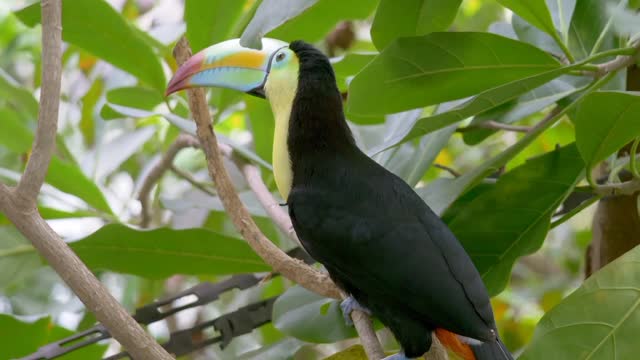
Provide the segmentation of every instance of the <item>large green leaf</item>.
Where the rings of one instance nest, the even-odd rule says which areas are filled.
[[[261,158],[271,160],[273,151],[273,142],[275,123],[271,108],[268,102],[248,95],[244,98],[246,106],[246,115],[248,118],[251,130],[253,135],[254,147],[257,155]]]
[[[376,13],[371,29],[371,36],[376,48],[382,50],[395,39],[401,37],[421,35],[425,35],[432,32],[441,31],[446,31],[454,20],[462,0],[450,0],[446,1],[436,0],[412,0],[404,1],[401,7],[396,0],[381,0]]]
[[[529,0],[525,1],[513,0],[498,0],[499,3],[508,8],[526,20],[531,24],[551,35],[556,36],[556,30],[550,13],[544,0]]]
[[[340,90],[346,93],[349,81],[371,61],[375,58],[376,53],[349,53],[341,57],[331,59],[332,64],[336,77],[336,81]],[[379,116],[373,119],[380,119]]]
[[[518,358],[522,360],[544,359],[555,360],[574,359],[591,360],[636,359],[638,352],[637,336],[640,331],[640,265],[640,247],[636,247],[591,276],[583,285],[545,315],[536,328],[533,339],[524,353]]]
[[[310,42],[315,42],[323,39],[336,25],[339,21],[346,20],[366,19],[372,13],[378,1],[372,0],[320,0],[300,14],[269,32],[267,36],[287,41],[299,40],[301,39]]]
[[[63,39],[134,75],[147,84],[159,91],[163,92],[166,85],[166,81],[159,57],[154,52],[150,45],[142,39],[126,20],[112,7],[105,0],[64,0],[62,9],[63,15]],[[18,18],[29,26],[33,26],[40,22],[40,3],[38,2],[15,13]]]
[[[74,195],[78,197],[94,208],[112,215],[112,211],[106,200],[104,195],[98,186],[84,174],[80,168],[76,164],[62,160],[55,155],[51,161],[45,180],[49,184],[64,192]]]
[[[349,89],[348,108],[351,113],[366,114],[392,113],[467,97],[514,82],[559,69],[561,65],[550,55],[528,44],[488,33],[455,33],[433,33],[425,36],[400,38],[389,46],[354,78]],[[527,85],[516,85],[521,88]]]
[[[0,359],[12,359],[29,355],[38,350],[40,346],[70,336],[73,332],[55,325],[50,318],[41,318],[32,322],[28,322],[20,320],[9,315],[0,314],[0,347],[3,351],[0,355]],[[99,345],[95,344],[75,351],[61,358],[65,360],[77,360],[100,359],[106,350],[106,345]]]
[[[338,301],[318,295],[299,286],[294,286],[288,290],[276,300],[273,310],[273,323],[277,329],[286,334],[305,341],[316,343],[331,343],[357,336],[355,328],[346,325]]]
[[[552,19],[555,27],[562,36],[563,41],[567,41],[568,37],[569,27],[572,19],[576,4],[577,0],[546,0],[546,4],[548,9],[551,14]]]
[[[34,136],[32,130],[27,127],[16,111],[8,108],[0,108],[0,146],[6,147],[6,148],[17,153],[24,153],[30,149],[33,141]]]
[[[261,48],[261,38],[272,30],[283,24],[292,18],[297,16],[315,4],[319,0],[263,0],[260,4],[254,16],[243,32],[240,42],[244,47]]]
[[[164,101],[163,95],[153,89],[137,86],[125,87],[115,88],[108,91],[106,97],[108,102],[119,105],[137,108],[147,110],[153,110],[156,106]]]
[[[31,250],[32,248],[22,234],[14,226],[0,226],[0,293],[4,292],[9,286],[19,283],[35,269],[41,266],[42,262],[37,254]]]
[[[251,249],[246,242],[203,229],[176,230],[165,228],[146,231],[138,230],[117,224],[104,226],[96,232],[81,240],[70,244],[72,248],[89,267],[94,270],[102,269],[152,278],[163,278],[176,274],[203,275],[222,275],[246,272],[268,271],[270,269]]]
[[[495,186],[476,197],[447,223],[472,258],[491,294],[497,294],[506,286],[512,266],[517,258],[537,250],[541,245],[549,228],[551,216],[583,174],[584,166],[574,145],[570,145],[531,160],[500,177]]]
[[[408,123],[402,126],[402,131],[396,131],[374,150],[373,153],[389,148],[436,130],[461,121],[475,115],[479,114],[515,99],[519,96],[540,86],[569,71],[572,67],[566,67],[554,70],[509,83],[483,92],[473,98],[453,107],[453,109],[417,120],[412,123]]]
[[[575,8],[569,30],[569,48],[574,56],[578,59],[584,58],[597,51],[601,51],[614,48],[616,45],[615,35],[613,31],[604,31],[607,27],[607,23],[611,20],[612,12],[608,10],[608,7],[617,5],[623,1],[619,0],[581,0],[576,2]],[[599,42],[599,49],[594,49],[595,45]]]
[[[0,68],[0,98],[7,101],[23,111],[24,111],[34,122],[38,115],[38,108],[39,106],[37,101],[31,92],[19,84],[8,74]]]
[[[588,165],[593,166],[640,135],[640,122],[638,115],[640,108],[640,95],[621,92],[598,92],[588,95],[578,106],[577,115],[575,119],[576,133],[576,142],[581,155]]]
[[[213,44],[229,38],[234,27],[240,18],[246,1],[240,0],[189,0],[185,2],[184,18],[187,28],[186,32],[190,45],[195,53]]]

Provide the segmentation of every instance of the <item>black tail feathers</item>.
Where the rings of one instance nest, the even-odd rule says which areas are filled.
[[[499,338],[497,341],[489,342],[485,342],[479,345],[475,346],[470,346],[475,356],[476,360],[513,360],[513,357],[504,344]]]

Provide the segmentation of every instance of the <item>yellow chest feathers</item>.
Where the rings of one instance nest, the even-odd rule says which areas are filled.
[[[283,199],[286,201],[291,190],[293,174],[292,173],[291,162],[287,145],[290,115],[297,88],[298,78],[297,63],[294,71],[290,68],[285,71],[280,71],[276,70],[271,72],[268,77],[265,86],[265,91],[270,103],[275,120],[275,129],[272,159],[275,179],[277,187]]]

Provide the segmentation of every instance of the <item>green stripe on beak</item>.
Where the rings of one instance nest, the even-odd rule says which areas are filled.
[[[289,45],[279,40],[264,38],[262,42],[262,50],[258,50],[241,46],[238,38],[219,43],[205,49],[194,55],[178,69],[169,83],[165,93],[165,97],[179,90],[196,87],[220,87],[233,89],[249,93],[257,96],[264,97],[263,87],[267,77],[273,55],[280,49]]]

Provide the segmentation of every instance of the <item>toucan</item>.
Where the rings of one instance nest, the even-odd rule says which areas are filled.
[[[178,68],[167,88],[166,95],[191,87],[218,87],[234,89],[268,99],[275,119],[273,166],[276,187],[287,205],[294,229],[306,251],[325,267],[333,281],[350,296],[341,305],[344,315],[355,309],[367,311],[389,328],[401,346],[401,351],[387,358],[398,360],[420,357],[430,349],[434,332],[442,343],[464,360],[514,359],[499,338],[487,290],[473,262],[448,227],[403,180],[374,161],[358,148],[344,115],[343,102],[330,61],[323,53],[304,41],[288,43],[265,37],[260,50],[243,47],[238,39],[218,43],[196,54]]]

